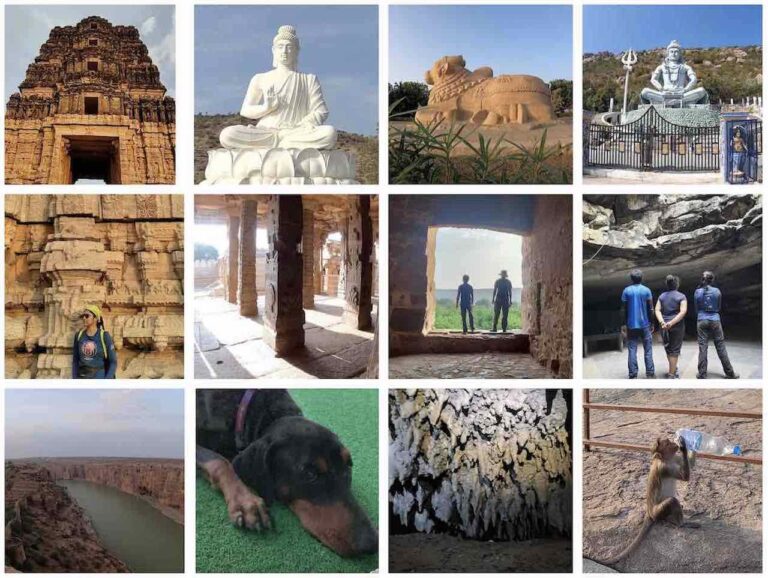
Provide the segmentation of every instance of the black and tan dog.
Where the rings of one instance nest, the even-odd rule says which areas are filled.
[[[378,533],[351,493],[352,458],[349,451],[330,430],[304,417],[301,411],[286,390],[197,390],[197,465],[223,494],[231,521],[238,527],[260,530],[272,527],[267,506],[276,500],[287,505],[299,518],[304,528],[324,544],[342,556],[348,557],[373,553],[378,550]]]

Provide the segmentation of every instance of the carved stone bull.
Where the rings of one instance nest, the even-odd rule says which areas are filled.
[[[465,59],[461,55],[441,57],[425,75],[426,83],[432,86],[427,106],[419,108],[416,113],[416,120],[424,124],[436,123],[473,123],[488,126],[495,126],[518,123],[554,121],[555,116],[552,108],[550,90],[547,84],[538,77],[527,75],[505,75],[494,77],[491,67],[483,67],[471,72],[465,68]]]

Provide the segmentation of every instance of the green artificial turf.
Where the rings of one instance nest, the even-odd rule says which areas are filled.
[[[344,559],[317,541],[300,525],[299,521],[285,505],[275,503],[270,507],[275,530],[263,533],[237,529],[230,523],[223,497],[198,473],[196,487],[196,565],[199,572],[370,572],[378,568],[378,554],[352,559]],[[291,389],[291,394],[307,418],[326,426],[337,434],[344,445],[349,448],[353,459],[352,492],[378,528],[378,402],[376,390],[348,389],[340,390],[318,389]]]

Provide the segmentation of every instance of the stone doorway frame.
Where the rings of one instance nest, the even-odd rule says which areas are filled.
[[[95,162],[108,162],[105,173],[108,177],[105,184],[121,184],[120,149],[120,137],[116,135],[112,136],[92,135],[69,135],[62,136],[61,167],[62,181],[67,184],[74,184],[77,180],[75,170],[77,155],[87,156],[91,155],[95,156],[100,153],[93,153],[90,149],[102,150],[107,151],[105,160],[99,160]]]
[[[466,229],[490,231],[511,235],[516,235],[522,239],[528,236],[523,232],[493,227],[485,227],[473,225],[428,225],[427,240],[425,251],[427,264],[426,272],[427,284],[425,317],[422,333],[426,335],[442,333],[434,331],[434,325],[437,301],[435,295],[436,288],[434,279],[436,264],[436,256],[437,234],[440,229]],[[521,302],[520,306],[522,311],[526,293],[522,290],[525,285],[521,285]],[[456,337],[472,338],[471,334],[463,335],[457,332]],[[524,271],[523,251],[521,246],[521,262]],[[540,297],[541,290],[536,293]],[[522,334],[522,328],[518,331]]]

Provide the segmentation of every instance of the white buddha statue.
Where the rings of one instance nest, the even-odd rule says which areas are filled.
[[[318,79],[315,75],[296,71],[300,46],[294,26],[285,25],[280,27],[272,42],[273,64],[274,69],[268,72],[257,74],[251,79],[240,113],[244,117],[259,121],[255,124],[229,126],[220,133],[220,142],[227,149],[264,148],[303,149],[311,148],[321,150],[334,148],[336,141],[336,131],[333,126],[323,125],[329,114]]]

